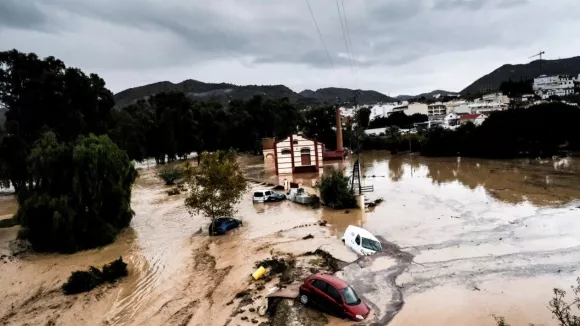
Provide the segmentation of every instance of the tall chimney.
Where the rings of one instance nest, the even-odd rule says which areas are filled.
[[[336,142],[337,142],[336,146],[336,150],[338,151],[342,151],[344,150],[343,146],[342,127],[342,121],[341,116],[340,107],[337,103],[336,108]]]

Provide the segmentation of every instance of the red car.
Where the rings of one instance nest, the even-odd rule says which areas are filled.
[[[317,273],[308,277],[300,287],[299,293],[299,297],[302,304],[307,305],[312,304],[327,312],[343,318],[345,317],[355,321],[359,321],[363,320],[368,316],[370,309],[367,304],[360,299],[352,288],[347,283],[331,274]]]

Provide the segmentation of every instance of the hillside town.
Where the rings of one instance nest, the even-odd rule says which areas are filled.
[[[401,112],[409,116],[416,114],[426,115],[429,119],[423,123],[416,123],[408,129],[441,127],[453,129],[462,124],[470,122],[480,126],[492,112],[505,110],[511,107],[520,107],[524,108],[549,102],[555,100],[577,107],[578,103],[568,102],[560,98],[580,94],[580,73],[577,77],[566,75],[557,75],[551,76],[541,75],[533,80],[533,94],[523,94],[511,97],[501,92],[493,92],[484,94],[472,100],[464,98],[459,94],[445,95],[435,94],[430,102],[424,99],[385,103],[378,103],[367,107],[371,110],[370,121],[380,118],[386,118],[395,113]],[[341,106],[341,112],[344,121],[352,120],[356,109],[352,107]],[[384,127],[366,130],[367,135],[378,135],[384,132]]]

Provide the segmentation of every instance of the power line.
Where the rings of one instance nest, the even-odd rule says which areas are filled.
[[[346,10],[344,4],[344,0],[341,0],[342,7],[345,24],[347,35],[348,40],[350,48],[350,55],[351,53],[353,67],[355,68],[355,73],[356,71],[356,62],[354,59],[353,53],[353,49],[350,35],[348,23],[346,14]]]
[[[342,34],[346,49],[347,49],[347,54],[351,68],[351,72],[353,75],[353,80],[354,78],[354,69],[352,57],[349,45],[347,40],[346,33],[343,21],[343,18],[340,10],[340,6],[338,0],[335,0],[339,17],[340,22],[342,30]]]
[[[321,42],[324,48],[328,59],[334,71],[335,67],[332,60],[327,48],[320,30],[317,23],[311,7],[309,1],[310,0],[306,0],[310,13],[316,28]]]

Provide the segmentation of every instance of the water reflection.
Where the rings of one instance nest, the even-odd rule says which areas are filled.
[[[361,173],[364,185],[376,185],[381,187],[387,183],[404,183],[414,179],[427,178],[436,186],[452,183],[457,183],[468,189],[475,190],[481,187],[492,197],[501,201],[514,204],[528,202],[537,206],[558,205],[580,198],[580,160],[572,158],[561,158],[550,160],[523,159],[519,160],[494,160],[463,158],[431,158],[408,154],[392,155],[386,152],[366,152],[360,155]],[[320,179],[318,174],[286,176],[276,176],[274,170],[264,168],[262,157],[244,157],[241,162],[246,174],[253,178],[280,185],[283,178],[290,178],[311,187]],[[328,173],[330,167],[342,170],[349,176],[357,156],[350,156],[344,161],[324,163],[324,173]]]

